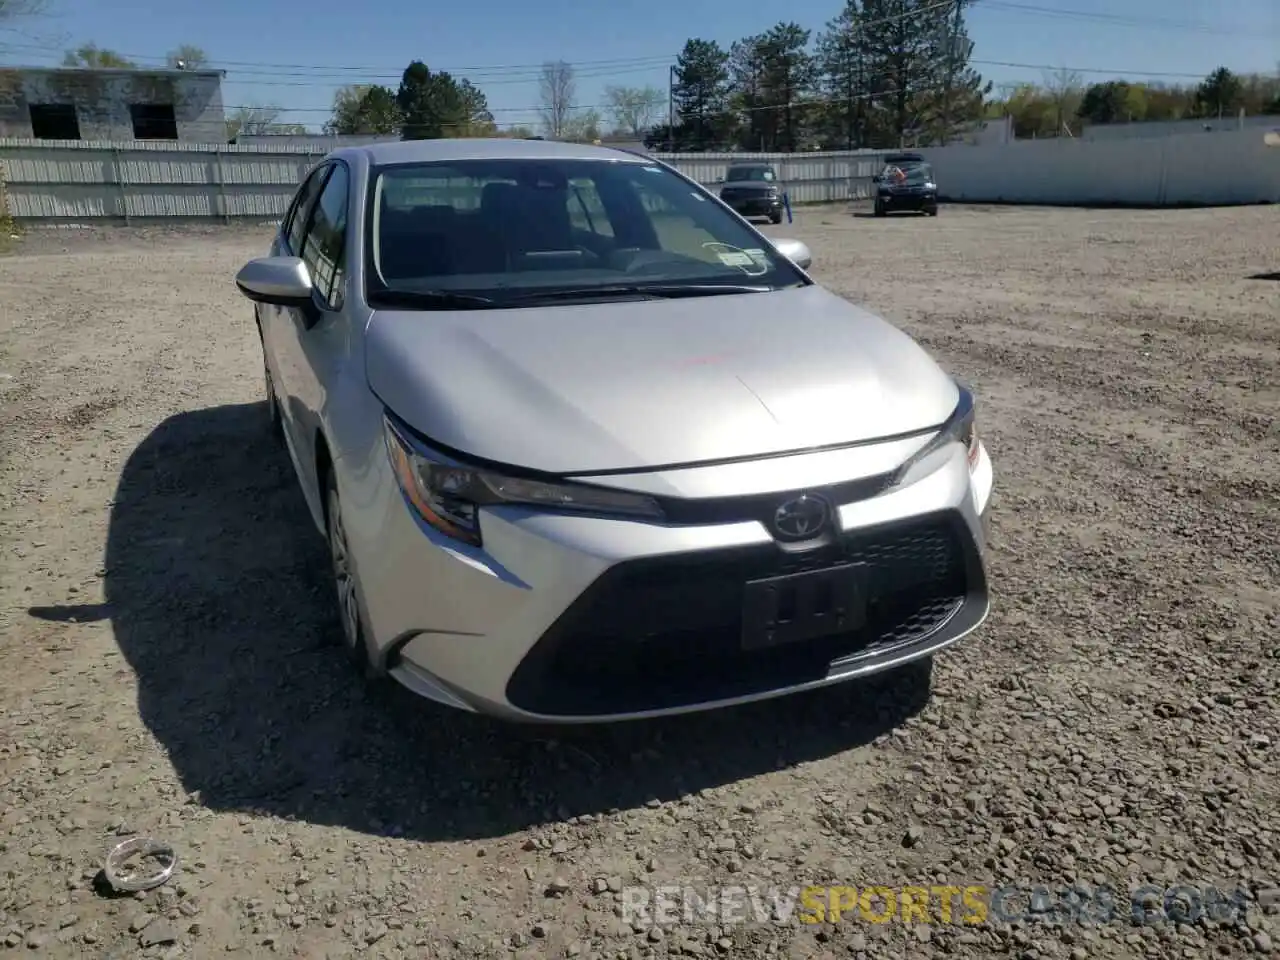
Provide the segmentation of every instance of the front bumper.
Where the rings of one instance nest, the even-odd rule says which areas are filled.
[[[877,202],[885,211],[923,211],[936,209],[938,205],[937,193],[920,193],[916,194],[898,193],[882,193],[878,195]]]
[[[399,497],[385,496],[386,514],[356,557],[376,660],[392,677],[415,692],[454,707],[522,721],[573,723],[620,720],[701,710],[807,690],[892,668],[942,650],[979,626],[988,614],[984,522],[991,486],[991,464],[984,451],[971,473],[958,444],[952,457],[911,485],[839,506],[839,536],[828,545],[798,554],[780,549],[759,521],[672,525],[545,513],[511,507],[487,510],[482,516],[483,550],[462,546],[415,522]],[[867,627],[855,633],[747,653],[741,646],[743,584],[748,580],[850,561],[866,565]]]
[[[765,216],[773,216],[783,212],[783,203],[779,196],[765,196],[756,197],[722,197],[725,203],[743,217]]]

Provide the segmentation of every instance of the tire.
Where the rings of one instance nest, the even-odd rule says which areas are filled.
[[[883,205],[877,202],[874,207],[874,217],[881,218],[886,216],[886,211]]]
[[[265,351],[263,364],[267,425],[268,432],[276,442],[283,444],[284,438],[282,417],[271,374],[265,359]]]
[[[783,218],[781,213],[772,213],[769,217],[770,223],[774,225],[778,225],[782,223]]]
[[[340,630],[340,642],[349,663],[362,674],[367,675],[369,664],[361,611],[351,562],[350,549],[346,537],[341,504],[332,470],[328,470],[325,475],[323,488],[324,492],[326,532],[329,546],[331,576],[335,590]]]
[[[933,217],[938,216],[938,207],[934,207],[927,210],[926,212],[928,216]]]

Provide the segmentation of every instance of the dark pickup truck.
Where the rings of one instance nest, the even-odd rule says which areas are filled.
[[[721,199],[743,217],[767,217],[772,224],[781,224],[784,211],[781,188],[776,171],[771,165],[758,163],[731,164],[718,194]]]

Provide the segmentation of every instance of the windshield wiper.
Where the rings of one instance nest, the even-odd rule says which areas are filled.
[[[620,297],[648,297],[665,299],[768,292],[775,288],[769,286],[732,284],[671,284],[610,285],[557,289],[529,293],[510,299],[507,303],[526,303],[600,299]]]
[[[478,309],[497,306],[494,300],[484,296],[439,290],[416,291],[400,289],[384,289],[376,292],[370,299],[376,304],[385,304],[389,306],[452,309]]]

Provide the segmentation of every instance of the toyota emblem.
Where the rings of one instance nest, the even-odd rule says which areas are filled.
[[[773,513],[773,525],[775,533],[779,539],[790,541],[799,541],[815,538],[824,531],[831,519],[831,507],[825,499],[811,495],[803,495],[797,498],[784,502]]]

